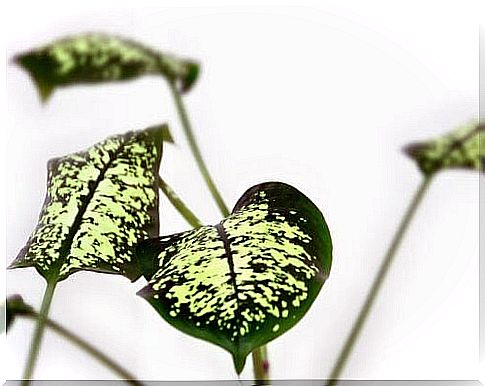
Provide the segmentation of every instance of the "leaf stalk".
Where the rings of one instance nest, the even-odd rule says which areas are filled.
[[[160,175],[159,177],[159,187],[171,203],[190,225],[195,228],[201,227],[203,225],[193,212],[189,209],[175,192],[166,182]]]
[[[335,386],[338,382],[340,375],[344,368],[371,310],[379,292],[392,264],[397,251],[406,232],[432,180],[433,174],[424,177],[409,205],[393,238],[367,296],[365,301],[349,334],[327,381],[326,386]]]
[[[191,150],[204,180],[221,213],[225,217],[229,215],[229,211],[210,174],[204,161],[191,126],[181,95],[174,81],[170,81],[169,84],[172,95],[174,99],[178,114]]]
[[[265,385],[269,378],[269,364],[266,345],[264,345],[259,347],[252,352],[253,370],[255,380],[257,385]]]
[[[51,319],[47,318],[45,320],[45,325],[53,331],[80,348],[96,359],[117,374],[125,381],[133,386],[143,386],[140,382],[135,380],[136,377],[120,365],[83,339]],[[32,319],[40,319],[40,314],[34,311],[30,312],[25,314],[18,314],[21,316]]]
[[[47,285],[45,290],[41,307],[38,317],[34,333],[23,377],[22,386],[25,386],[29,384],[32,377],[39,353],[49,311],[57,283],[54,279],[50,281],[47,281]]]
[[[203,178],[223,217],[227,217],[230,213],[227,206],[213,181],[211,176],[205,163],[198,145],[184,104],[180,93],[174,81],[170,81],[169,84],[172,95],[175,102],[176,108],[189,145]],[[264,345],[253,351],[253,363],[255,379],[265,380],[269,379],[269,365],[266,346]],[[178,209],[181,214],[192,226],[196,227],[193,223],[195,223],[193,213],[192,216],[185,206],[183,207],[180,206],[181,201],[167,195],[172,204]],[[200,226],[200,221],[197,221],[197,226]],[[161,184],[160,187],[163,191]]]

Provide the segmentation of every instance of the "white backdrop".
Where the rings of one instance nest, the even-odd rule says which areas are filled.
[[[268,346],[274,378],[325,378],[330,370],[399,221],[421,178],[415,166],[399,151],[406,143],[440,134],[478,116],[478,61],[477,2],[409,1],[347,1],[303,2],[274,6],[269,2],[197,2],[161,1],[131,9],[118,2],[51,2],[10,4],[4,15],[8,57],[66,34],[100,30],[124,35],[161,49],[200,60],[203,69],[198,84],[185,99],[207,163],[230,207],[251,185],[272,179],[290,183],[310,197],[324,213],[333,235],[334,259],[331,275],[309,313],[298,325]],[[477,379],[478,362],[478,178],[475,173],[449,172],[437,176],[406,238],[343,377],[370,379]],[[5,179],[6,263],[13,259],[34,227],[45,193],[47,159],[83,149],[110,135],[167,121],[178,144],[166,147],[161,170],[166,179],[206,223],[219,222],[218,212],[199,176],[181,130],[166,84],[158,77],[121,84],[59,90],[46,106],[42,106],[26,73],[7,64],[6,174]],[[94,343],[129,368],[141,379],[236,379],[230,355],[218,347],[180,333],[160,318],[147,302],[134,295],[143,285],[143,279],[132,285],[125,278],[79,272],[58,286],[50,316]],[[111,379],[114,375],[80,351],[50,332],[46,333],[35,377],[42,379]],[[5,357],[7,379],[20,378],[34,325],[30,321],[18,321],[8,334]],[[20,293],[30,303],[39,308],[45,281],[32,269],[7,271],[7,294]],[[161,233],[168,234],[189,228],[163,198],[161,202]],[[241,378],[252,377],[249,360]]]

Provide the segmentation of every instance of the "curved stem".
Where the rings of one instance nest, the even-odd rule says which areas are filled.
[[[229,215],[229,211],[224,201],[212,179],[204,161],[197,143],[181,96],[174,82],[169,82],[170,89],[176,105],[177,111],[190,147],[199,169],[211,193],[223,216],[225,217]]]
[[[432,174],[424,177],[422,182],[415,194],[408,208],[403,217],[396,233],[389,247],[364,303],[342,349],[329,377],[329,380],[326,385],[333,386],[337,384],[340,375],[345,365],[359,335],[372,308],[376,298],[389,270],[399,246],[410,224],[412,219],[424,196],[432,180]]]
[[[33,339],[31,345],[27,362],[24,372],[22,385],[28,385],[33,374],[34,369],[38,356],[41,344],[46,322],[48,315],[54,292],[57,283],[56,281],[48,282],[45,291],[40,311],[38,316],[35,330]]]
[[[199,219],[195,215],[184,203],[169,185],[159,176],[159,186],[162,191],[166,196],[171,203],[192,227],[197,228],[203,225]]]
[[[134,376],[120,365],[116,363],[111,359],[89,343],[84,340],[80,337],[71,332],[51,319],[45,318],[45,326],[46,326],[88,353],[89,354],[109,368],[115,373],[119,375],[121,379],[134,386],[142,386],[142,383],[136,381]],[[23,316],[28,318],[35,319],[41,318],[39,314],[34,311],[26,314],[19,314],[19,316]]]
[[[176,105],[177,111],[192,152],[201,173],[220,211],[224,217],[227,217],[230,213],[224,201],[212,179],[204,161],[197,143],[181,96],[174,82],[169,82],[170,89]],[[266,346],[262,346],[253,351],[254,374],[256,379],[262,379],[264,380],[269,378],[269,373],[268,371],[269,365]],[[186,214],[177,207],[175,203],[171,201],[172,203],[187,220]]]
[[[224,217],[227,217],[230,213],[224,201],[212,179],[204,161],[197,143],[181,96],[174,82],[169,82],[170,89],[187,139],[192,152],[201,173],[220,211]],[[269,373],[268,371],[269,365],[266,346],[262,346],[253,351],[253,361],[255,378],[264,380],[269,378]],[[176,197],[173,202],[171,197],[164,191],[168,198],[190,224],[195,227],[192,223],[195,217],[184,205],[182,210],[177,206],[182,202]],[[197,220],[197,227],[201,222]],[[159,187],[163,190],[162,186]],[[192,216],[188,213],[190,212]]]

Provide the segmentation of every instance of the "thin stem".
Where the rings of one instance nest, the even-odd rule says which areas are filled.
[[[264,385],[269,379],[269,365],[266,346],[261,346],[252,352],[252,356],[254,377],[257,385]]]
[[[186,136],[192,152],[200,171],[220,211],[224,217],[227,217],[230,213],[227,206],[224,201],[212,179],[204,161],[197,143],[180,93],[174,82],[169,82],[170,89]],[[267,353],[266,346],[262,346],[253,351],[253,363],[256,363],[254,370],[255,377],[258,378],[258,374],[266,374],[266,380],[269,376],[268,373],[269,363],[267,357]],[[184,213],[179,210],[181,214],[185,217]],[[265,366],[266,370],[263,370],[263,363]]]
[[[229,215],[229,211],[224,201],[212,179],[204,161],[197,143],[181,96],[174,82],[169,82],[170,87],[182,125],[190,147],[199,169],[211,193],[223,216],[225,217]]]
[[[432,174],[424,177],[409,206],[402,219],[398,229],[390,245],[383,261],[375,278],[371,288],[348,337],[333,368],[326,386],[333,386],[337,384],[340,375],[345,365],[359,335],[372,308],[376,298],[389,270],[401,242],[410,224],[412,219],[424,196],[432,180]]]
[[[171,203],[185,219],[192,227],[197,228],[203,225],[199,219],[196,216],[184,203],[169,185],[159,176],[159,186],[162,191],[166,196]]]
[[[54,321],[47,318],[45,321],[45,325],[75,345],[82,349],[109,368],[115,373],[119,375],[121,379],[134,386],[142,386],[142,383],[136,381],[134,375],[115,362],[92,345]],[[23,316],[32,319],[40,318],[40,315],[34,311],[26,314],[19,314],[19,316]]]
[[[24,372],[22,385],[28,385],[33,374],[34,369],[38,356],[42,340],[43,335],[45,328],[46,319],[47,319],[55,288],[57,283],[56,281],[48,281],[45,291],[41,307],[37,321],[33,339],[31,345],[26,367]]]

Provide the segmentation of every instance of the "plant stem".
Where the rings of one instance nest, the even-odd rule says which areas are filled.
[[[203,225],[199,219],[196,216],[184,203],[169,185],[159,176],[159,186],[162,191],[166,196],[171,203],[185,219],[192,227],[197,228]]]
[[[185,108],[182,99],[181,95],[174,82],[169,82],[170,89],[176,105],[177,111],[190,147],[199,169],[211,193],[223,216],[225,217],[229,215],[229,211],[223,199],[214,183],[206,166],[197,143]]]
[[[259,347],[252,352],[252,356],[254,377],[257,385],[263,385],[267,383],[265,381],[269,380],[269,364],[267,354],[267,349],[265,345]]]
[[[45,291],[41,307],[37,321],[33,339],[31,345],[27,362],[23,377],[22,385],[28,385],[33,374],[33,372],[38,356],[42,340],[43,335],[45,328],[46,319],[47,319],[55,288],[57,283],[56,281],[48,281]]]
[[[224,217],[227,217],[230,213],[227,206],[214,183],[206,166],[195,138],[181,95],[174,82],[169,82],[170,89],[187,139],[192,152],[200,171],[220,211]],[[269,373],[268,371],[269,365],[266,346],[263,345],[255,350],[253,352],[254,375],[257,380],[263,374],[265,379],[269,379]],[[183,211],[178,208],[175,202],[180,203],[176,200],[174,203],[167,194],[167,196],[173,204],[186,219],[190,222],[186,216],[187,215],[186,211]]]
[[[424,196],[432,180],[432,175],[426,175],[423,180],[410,203],[408,208],[403,217],[396,233],[388,249],[364,303],[360,311],[358,316],[333,368],[326,386],[333,386],[337,384],[340,375],[345,365],[357,339],[360,334],[381,287],[384,281],[395,256],[399,246],[410,224],[412,219]]]
[[[45,318],[45,325],[72,343],[85,351],[93,357],[105,365],[118,375],[128,383],[134,386],[142,386],[140,382],[136,381],[134,376],[122,367],[89,343],[84,340],[80,337],[71,332],[51,319]],[[20,314],[18,315],[33,319],[39,319],[40,315],[34,311],[27,314]]]

